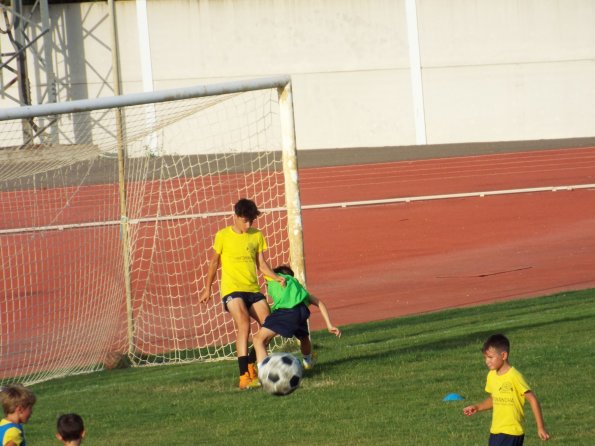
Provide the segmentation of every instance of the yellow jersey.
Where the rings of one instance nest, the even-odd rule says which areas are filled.
[[[221,282],[221,297],[224,297],[233,292],[239,291],[244,292],[261,292],[257,276],[256,261],[258,254],[266,250],[267,245],[263,235],[257,228],[249,228],[246,233],[238,233],[234,231],[232,226],[220,230],[216,234],[213,249],[221,256],[221,267],[222,271]]]
[[[485,389],[491,395],[493,404],[492,423],[490,430],[491,434],[505,434],[519,436],[524,434],[523,428],[525,395],[530,389],[521,373],[517,371],[513,366],[507,372],[499,376],[495,370],[491,370],[488,374]]]
[[[4,445],[11,441],[16,445],[25,446],[24,432],[21,424],[13,423],[3,418],[0,422],[0,444]]]

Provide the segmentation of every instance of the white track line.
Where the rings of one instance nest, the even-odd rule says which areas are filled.
[[[581,185],[555,186],[518,189],[513,189],[490,191],[433,195],[405,197],[385,199],[328,203],[308,205],[302,205],[301,209],[310,209],[333,208],[339,207],[344,208],[348,207],[378,205],[395,203],[436,200],[447,199],[477,197],[481,197],[499,195],[544,192],[569,191],[580,189],[595,189],[595,184],[583,184]]]
[[[570,191],[582,189],[595,189],[595,184],[582,184],[576,185],[543,187],[489,191],[461,193],[406,197],[360,201],[325,203],[300,206],[303,210],[314,209],[341,208],[402,203],[448,199],[493,196],[499,195],[544,192]],[[112,221],[80,223],[74,224],[19,228],[0,230],[0,235],[7,234],[17,234],[46,231],[96,227],[114,226],[121,225],[122,221],[114,220]],[[138,219],[129,219],[127,223],[132,224],[206,218],[214,216],[227,216],[230,212],[216,212],[212,213],[205,213],[163,217],[153,217]],[[285,212],[286,208],[270,208],[261,210],[265,212]]]

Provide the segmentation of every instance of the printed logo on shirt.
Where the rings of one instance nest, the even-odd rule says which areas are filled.
[[[505,382],[500,386],[499,391],[502,393],[512,393],[513,391],[513,387],[511,382]]]

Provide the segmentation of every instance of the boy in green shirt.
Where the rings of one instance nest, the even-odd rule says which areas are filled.
[[[256,352],[257,364],[261,363],[267,356],[267,347],[270,341],[278,334],[287,338],[296,337],[300,342],[300,347],[303,357],[303,365],[306,370],[312,369],[314,362],[312,349],[307,322],[310,315],[308,305],[312,304],[318,307],[327,326],[328,331],[338,337],[342,336],[341,331],[331,323],[328,311],[324,303],[305,289],[294,276],[293,271],[287,266],[281,266],[272,270],[278,275],[285,278],[285,287],[267,277],[268,292],[273,301],[270,314],[265,320],[261,328],[253,337],[253,345]]]

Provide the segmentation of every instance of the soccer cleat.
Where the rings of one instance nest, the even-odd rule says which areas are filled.
[[[258,379],[258,375],[256,365],[253,363],[249,363],[248,366],[248,373],[251,379]]]
[[[260,387],[262,385],[261,384],[258,378],[251,378],[249,372],[247,372],[240,376],[239,383],[239,388],[242,390]]]
[[[312,370],[314,367],[317,361],[317,354],[316,352],[312,352],[310,356],[311,360],[307,360],[304,356],[302,363],[304,370]]]

